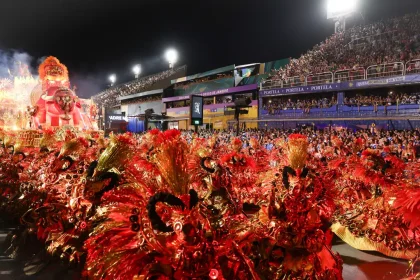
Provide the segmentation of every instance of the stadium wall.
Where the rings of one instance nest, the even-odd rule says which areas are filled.
[[[227,103],[223,104],[204,105],[204,124],[210,125],[214,129],[228,129],[229,123],[234,120],[234,115],[230,114],[226,116],[226,107],[235,105],[232,103]],[[179,129],[193,129],[194,127],[189,125],[189,113],[190,107],[183,107],[179,108],[167,108],[167,116],[171,117],[178,120],[178,125]],[[258,119],[258,101],[254,100],[251,104],[252,107],[248,109],[248,114],[240,116],[240,119],[249,121],[248,128],[257,128],[258,126],[257,122],[250,122]]]
[[[259,95],[259,122],[258,127],[262,129],[267,128],[293,128],[304,124],[308,125],[313,124],[320,127],[326,124],[333,126],[346,126],[350,128],[359,128],[370,125],[374,122],[383,129],[416,129],[420,128],[420,104],[413,104],[382,106],[377,106],[376,111],[373,106],[365,106],[353,107],[343,104],[343,97],[347,92],[351,92],[357,90],[382,89],[385,91],[390,91],[394,88],[403,86],[410,87],[420,84],[420,76],[416,74],[412,75],[406,75],[365,80],[296,87],[274,88],[260,90]],[[297,109],[281,110],[279,114],[270,115],[263,107],[263,98],[280,97],[284,97],[302,94],[315,94],[317,93],[327,93],[337,95],[338,104],[327,108],[313,108],[306,115],[302,109]]]

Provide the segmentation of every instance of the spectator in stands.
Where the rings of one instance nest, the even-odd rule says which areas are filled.
[[[158,101],[162,99],[162,96],[160,95],[156,95],[154,96],[150,96],[142,97],[126,100],[123,101],[124,104],[128,104],[141,103],[151,102]]]
[[[278,97],[270,99],[267,104],[263,104],[263,108],[273,115],[280,114],[282,110],[296,110],[294,109],[302,110],[304,113],[308,114],[311,108],[328,108],[335,104],[336,104],[336,100],[334,96],[330,97],[305,97],[299,96],[301,97]]]
[[[183,67],[176,68],[170,69],[154,75],[138,79],[128,83],[112,87],[104,91],[93,97],[94,102],[100,106],[111,107],[121,103],[116,99],[119,97],[141,92],[146,90],[150,87],[157,82],[167,78],[173,75],[177,72],[183,69]]]
[[[392,18],[363,26],[356,26],[345,31],[336,33],[320,44],[316,45],[304,55],[297,59],[292,59],[287,66],[272,73],[269,79],[278,80],[282,80],[288,86],[293,86],[294,80],[292,77],[300,78],[312,74],[348,69],[358,70],[361,67],[366,68],[372,65],[379,65],[375,68],[371,68],[371,74],[375,76],[382,76],[384,71],[390,72],[389,76],[401,70],[402,66],[394,62],[398,61],[405,62],[411,59],[415,59],[420,57],[420,36],[418,36],[418,31],[420,27],[420,13],[414,13],[398,18]],[[316,81],[317,77],[315,76],[310,78],[311,84],[322,83],[328,83],[327,80]],[[420,70],[420,62],[416,62],[415,67]],[[385,65],[391,63],[390,69]]]

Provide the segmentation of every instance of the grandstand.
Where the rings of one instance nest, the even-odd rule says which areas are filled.
[[[418,32],[420,25],[420,14],[416,13],[397,18],[388,19],[368,25],[354,27],[346,31],[334,34],[328,39],[297,59],[293,59],[287,66],[272,72],[269,77],[260,84],[260,104],[259,119],[260,127],[295,127],[301,124],[349,126],[365,126],[374,122],[383,128],[408,129],[418,128],[420,107],[418,97],[420,79],[418,75],[420,71],[420,38]]]
[[[417,65],[412,65],[412,61],[420,58],[420,37],[418,33],[420,26],[420,14],[416,13],[397,18],[392,18],[364,26],[357,26],[343,32],[336,33],[322,43],[315,46],[309,51],[297,59],[292,59],[288,65],[273,72],[263,84],[263,88],[278,87],[287,87],[307,85],[316,85],[330,83],[336,81],[359,80],[404,74],[408,62],[412,67]],[[410,67],[410,71],[415,70]]]
[[[168,86],[171,79],[174,79],[180,77],[185,76],[186,70],[186,65],[174,68],[155,74],[130,81],[130,82],[114,86],[111,87],[99,93],[92,97],[95,103],[102,107],[108,108],[120,105],[120,100],[117,98],[156,89],[163,88]]]
[[[191,95],[204,95],[204,123],[207,128],[222,129],[232,127],[235,122],[230,108],[237,96],[248,96],[253,100],[248,114],[242,117],[243,127],[277,128],[294,127],[303,124],[349,126],[365,126],[374,122],[380,127],[389,128],[411,129],[420,127],[419,119],[420,105],[419,97],[420,71],[420,13],[414,13],[400,17],[388,19],[366,25],[360,25],[334,34],[297,59],[283,60],[238,66],[232,65],[193,75],[185,76],[180,74],[185,67],[181,67],[108,89],[94,97],[94,101],[105,107],[119,106],[122,102],[130,108],[153,108],[168,116],[169,128],[189,129],[189,100]],[[172,79],[166,86],[152,87],[157,81]],[[130,109],[122,109],[118,112],[134,116],[138,113],[129,113]],[[150,91],[152,96],[141,94]],[[161,89],[162,93],[156,94],[156,89]],[[145,101],[156,102],[149,104]]]
[[[235,100],[238,96],[244,97],[248,97],[253,100],[247,114],[243,116],[246,119],[253,119],[258,118],[257,84],[255,80],[261,80],[264,75],[264,63],[256,63],[252,64],[239,66],[232,65],[193,75],[181,78],[173,81],[173,86],[167,89],[163,101],[165,110],[168,117],[169,128],[187,129],[191,128],[189,121],[189,117],[190,95],[200,95],[204,97],[204,127],[214,129],[222,129],[227,128],[229,121],[233,119],[233,112],[228,108],[234,104]]]

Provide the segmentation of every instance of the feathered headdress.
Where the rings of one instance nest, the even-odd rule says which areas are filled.
[[[128,159],[132,152],[135,144],[135,140],[130,133],[119,135],[111,135],[111,139],[109,145],[101,155],[98,161],[98,164],[96,168],[95,172],[104,172],[110,169],[114,168],[119,169],[124,163]]]
[[[65,157],[67,156],[74,157],[72,158],[77,157],[81,155],[84,149],[86,149],[89,145],[88,146],[88,142],[84,137],[80,137],[65,142],[62,147],[60,151],[59,158]]]
[[[51,129],[45,129],[43,132],[43,136],[40,141],[40,144],[39,144],[41,148],[45,147],[46,148],[51,148],[57,143],[57,139],[55,137],[55,132]]]
[[[162,141],[155,149],[155,152],[151,160],[156,166],[167,185],[177,195],[187,194],[189,189],[189,173],[187,156],[189,152],[189,147],[185,140],[180,137],[181,135],[179,130],[168,130],[159,134],[158,138]]]
[[[231,146],[233,150],[239,152],[243,145],[242,141],[238,138],[235,137],[231,142]]]
[[[68,70],[66,66],[60,62],[57,58],[53,56],[49,56],[41,63],[38,70],[39,72],[40,79],[43,81],[47,79],[55,80],[60,81],[68,81],[69,79],[68,74]]]
[[[6,133],[6,134],[3,140],[3,143],[5,147],[8,147],[15,144],[16,137],[17,136],[11,133]]]
[[[291,134],[288,139],[288,148],[289,154],[288,154],[290,165],[292,168],[296,169],[300,169],[304,167],[306,163],[308,146],[308,141],[306,136],[299,134]]]
[[[250,145],[253,149],[257,149],[259,147],[259,143],[257,139],[255,138],[251,138],[249,141]]]

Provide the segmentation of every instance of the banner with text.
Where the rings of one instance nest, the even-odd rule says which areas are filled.
[[[345,90],[359,89],[368,88],[383,87],[389,85],[399,85],[416,84],[420,84],[420,75],[406,75],[408,76],[403,76],[388,78],[368,80],[351,82],[346,82],[330,84],[319,85],[309,86],[293,87],[289,88],[278,88],[263,90],[259,91],[260,97],[269,96],[280,95],[293,94],[310,93],[323,92]]]
[[[195,95],[199,95],[205,97],[221,95],[229,94],[248,91],[252,91],[257,89],[259,87],[255,84],[250,84],[252,85],[248,85],[235,87],[221,89],[205,92],[194,94]],[[163,97],[162,102],[169,102],[185,100],[191,99],[190,98],[189,94],[188,96],[179,96],[164,98]]]

